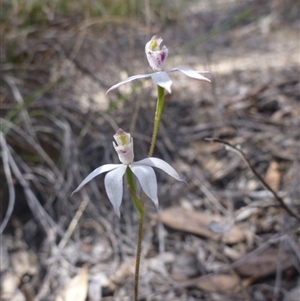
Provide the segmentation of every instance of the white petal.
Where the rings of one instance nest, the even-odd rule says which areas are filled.
[[[154,71],[158,71],[163,70],[164,66],[164,64],[168,55],[168,50],[165,45],[161,50],[157,51],[149,51],[151,50],[146,51],[146,54],[148,62],[150,66]]]
[[[106,175],[104,180],[105,184],[106,191],[109,199],[113,206],[116,214],[119,218],[120,216],[120,212],[119,208],[121,204],[122,200],[123,192],[123,176],[126,170],[127,166],[122,164],[116,169],[110,172]]]
[[[133,163],[131,166],[135,166],[136,165],[140,166],[141,165],[145,165],[158,168],[162,170],[172,177],[179,181],[184,181],[175,170],[173,167],[163,160],[158,158],[152,157],[151,157]]]
[[[72,193],[72,195],[77,192],[86,184],[95,177],[101,174],[102,173],[110,171],[117,168],[123,164],[107,164],[102,166],[101,166],[96,169],[87,176],[81,183]]]
[[[114,85],[106,91],[106,95],[111,91],[126,83],[130,82],[134,80],[139,79],[150,77],[153,75],[151,74],[142,74],[140,75],[136,75],[129,77],[126,79]]]
[[[131,137],[130,133],[125,132],[123,129],[119,128],[114,136],[113,136],[118,146],[128,144],[130,143],[132,138]]]
[[[137,165],[134,163],[130,165],[130,167],[132,171],[138,179],[143,191],[144,191],[147,196],[153,201],[156,207],[157,208],[158,208],[157,187],[157,181],[156,176],[152,168],[148,166],[142,165]]]
[[[132,163],[134,158],[133,143],[133,138],[131,138],[130,144],[117,146],[116,145],[113,141],[113,144],[114,148],[118,155],[119,159],[123,164],[128,165]]]
[[[170,93],[171,93],[171,89],[172,81],[169,77],[166,72],[162,71],[160,72],[152,73],[151,76],[153,80],[157,85],[162,87],[168,91]]]
[[[182,67],[178,68],[173,68],[169,70],[165,71],[168,72],[170,72],[179,71],[183,73],[189,77],[196,79],[205,81],[210,82],[211,82],[210,80],[202,75],[201,76],[201,72],[203,74],[210,73],[207,71],[196,71],[188,68]]]
[[[163,46],[160,50],[160,45],[163,40],[160,38],[156,36],[154,36],[145,46],[145,51],[147,59],[149,63],[149,64],[154,71],[159,71],[163,70],[164,66],[164,64],[168,55],[168,50],[166,46]]]

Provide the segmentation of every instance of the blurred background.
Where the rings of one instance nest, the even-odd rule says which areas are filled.
[[[300,243],[299,222],[284,211],[237,154],[226,150],[222,145],[207,142],[203,138],[219,138],[241,148],[254,168],[296,214],[300,212],[299,122],[300,105],[299,62],[299,2],[295,0],[254,1],[246,0],[143,0],[110,1],[90,0],[1,0],[1,161],[0,170],[1,242],[0,247],[1,301],[41,300],[92,301],[132,300],[138,217],[126,189],[121,208],[121,220],[116,217],[105,193],[103,176],[99,176],[72,198],[71,193],[92,170],[103,164],[119,162],[112,145],[113,136],[119,127],[133,135],[136,160],[146,158],[151,138],[156,99],[156,87],[151,80],[135,81],[105,95],[106,90],[119,81],[131,75],[151,72],[143,48],[154,34],[161,36],[169,50],[166,68],[183,66],[198,70],[208,70],[211,84],[199,82],[176,73],[170,75],[173,81],[172,94],[167,95],[154,156],[164,159],[178,171],[188,184],[176,183],[162,173],[157,172],[160,206],[159,213],[147,199],[140,281],[140,300],[173,301],[217,300],[292,301],[300,298]]]

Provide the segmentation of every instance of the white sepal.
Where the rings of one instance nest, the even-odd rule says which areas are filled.
[[[156,207],[157,208],[158,208],[157,187],[157,181],[156,176],[152,168],[151,167],[137,164],[131,164],[130,167],[133,173],[134,173],[138,180],[140,184],[142,189],[148,197],[152,200]]]
[[[201,73],[206,74],[210,72],[202,71],[204,72],[198,71],[196,71],[188,68],[182,67],[178,67],[180,68],[174,68],[166,72],[178,71],[182,72],[182,73],[191,78],[192,78],[204,81],[211,82],[210,80],[202,75],[201,74]]]
[[[109,199],[114,208],[114,210],[118,217],[120,217],[120,208],[119,210],[122,201],[123,191],[123,177],[126,170],[127,166],[122,164],[121,166],[114,170],[113,170],[106,175],[104,180],[105,186],[106,191]]]
[[[169,164],[163,160],[158,158],[152,157],[151,157],[133,163],[131,166],[140,165],[144,165],[158,168],[165,172],[169,175],[175,179],[179,181],[184,181],[179,175],[173,167]]]
[[[137,79],[141,79],[149,77],[151,77],[152,74],[139,74],[141,75],[136,75],[129,77],[126,79],[114,85],[106,91],[106,95],[111,91],[126,83],[130,82]]]
[[[119,167],[123,165],[121,164],[107,164],[102,166],[101,166],[97,168],[86,177],[80,184],[72,193],[72,195],[77,192],[86,184],[94,178],[102,173],[110,171]]]

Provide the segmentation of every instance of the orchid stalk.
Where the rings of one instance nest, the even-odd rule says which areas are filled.
[[[138,231],[137,246],[137,250],[135,270],[134,293],[135,297],[134,301],[138,301],[138,291],[139,277],[140,263],[141,253],[141,249],[143,234],[144,213],[145,193],[142,193],[141,200],[141,210],[138,212],[140,213],[139,218]],[[159,124],[164,104],[164,88],[158,86],[158,97],[156,105],[155,117],[154,118],[154,124],[151,142],[148,157],[151,157],[153,154],[156,142]]]
[[[150,198],[158,209],[157,186],[157,182],[153,167],[158,168],[164,171],[172,177],[179,181],[183,181],[175,170],[166,162],[160,159],[152,157],[154,152],[159,125],[164,105],[164,100],[165,90],[171,94],[172,81],[167,74],[178,71],[191,78],[207,82],[211,81],[201,74],[210,73],[206,71],[197,71],[184,67],[178,67],[165,70],[164,66],[168,55],[168,48],[165,46],[161,47],[162,39],[157,36],[153,36],[151,40],[145,46],[145,50],[147,59],[150,66],[154,72],[146,74],[134,75],[114,85],[107,90],[106,94],[124,84],[137,79],[147,78],[151,77],[157,86],[158,93],[151,144],[147,158],[134,163],[133,140],[130,134],[120,129],[115,133],[113,145],[119,157],[121,164],[106,164],[97,168],[85,178],[79,186],[75,189],[73,193],[77,192],[85,185],[95,177],[103,173],[107,172],[104,181],[106,190],[108,197],[114,208],[116,214],[120,217],[120,206],[122,201],[123,191],[123,177],[126,176],[127,185],[134,205],[139,214],[139,219],[137,245],[137,249],[134,284],[134,301],[138,301],[139,272],[140,266],[142,236],[143,238],[144,205],[146,196]],[[135,179],[137,179],[142,189],[142,193],[140,199],[136,194]]]
[[[113,142],[114,149],[115,149],[122,164],[106,164],[97,168],[86,177],[77,188],[73,191],[72,195],[80,190],[85,185],[97,176],[105,172],[108,172],[104,179],[105,187],[108,197],[114,208],[116,214],[120,218],[120,206],[122,201],[123,189],[123,177],[126,173],[126,177],[128,188],[134,204],[139,214],[139,220],[138,237],[137,250],[134,292],[135,292],[135,300],[138,301],[138,287],[141,246],[143,230],[144,210],[145,195],[151,199],[158,209],[157,184],[157,180],[152,167],[158,168],[164,171],[172,177],[179,181],[183,181],[175,169],[166,162],[158,158],[150,157],[133,163],[134,158],[133,145],[133,139],[129,133],[127,133],[121,129],[119,129],[114,136],[115,142]],[[142,187],[143,193],[140,201],[136,194],[135,182],[134,177],[136,177]],[[155,144],[155,139],[151,141]]]
[[[189,77],[206,82],[210,82],[210,80],[202,75],[208,73],[207,71],[197,71],[184,67],[173,68],[166,70],[164,69],[166,60],[169,52],[166,46],[161,47],[162,40],[163,39],[157,36],[153,36],[151,40],[145,45],[145,51],[148,62],[154,72],[152,73],[136,75],[130,77],[114,85],[107,90],[106,94],[124,84],[137,79],[149,78],[150,76],[157,85],[158,93],[158,99],[157,99],[153,131],[148,157],[152,157],[155,147],[159,124],[160,122],[164,104],[164,90],[171,94],[172,81],[168,75],[168,73],[179,71]],[[134,300],[138,301],[138,292],[139,272],[141,252],[141,248],[143,229],[144,213],[145,191],[143,191],[141,198],[141,207],[139,210],[139,219],[136,262],[135,270],[134,293]],[[132,194],[133,201],[136,195]],[[132,192],[133,188],[130,189]]]

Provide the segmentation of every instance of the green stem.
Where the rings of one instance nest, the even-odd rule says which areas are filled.
[[[143,230],[144,214],[144,210],[143,211],[143,215],[142,213],[139,217],[138,231],[137,246],[137,251],[135,268],[134,287],[134,301],[138,301],[138,297],[139,281],[140,262],[141,256],[141,251],[143,234]],[[142,195],[141,200],[142,198],[141,204],[144,209],[144,207],[145,199],[144,195],[146,194],[142,193]]]
[[[158,131],[159,123],[161,118],[162,110],[163,112],[164,100],[164,88],[157,86],[158,88],[158,97],[156,105],[156,109],[154,121],[154,125],[152,137],[148,157],[151,157],[153,154],[156,142],[157,135]]]
[[[134,177],[132,170],[128,167],[127,166],[126,173],[126,178],[128,186],[128,188],[134,204],[139,214],[139,224],[138,231],[137,248],[136,263],[135,267],[134,286],[134,291],[135,301],[138,301],[138,290],[139,276],[139,272],[141,253],[141,246],[143,234],[143,230],[144,210],[144,198],[142,193],[142,195],[141,202],[138,198],[136,194],[136,190],[135,186]]]
[[[131,167],[127,167],[126,172],[126,178],[128,186],[129,191],[136,209],[137,209],[138,212],[141,218],[144,212],[141,202],[138,198],[136,194],[136,190],[135,186],[134,177],[132,170],[129,168]]]
[[[143,234],[144,211],[145,198],[145,194],[146,193],[142,192],[141,199],[138,203],[142,209],[139,213],[138,237],[137,240],[137,250],[135,270],[134,285],[134,301],[138,301],[138,293],[139,277],[140,263],[141,253],[141,249]],[[150,148],[149,150],[148,157],[152,156],[154,151],[158,130],[160,120],[163,109],[164,103],[164,88],[158,86],[158,97],[156,105],[156,109],[155,114],[153,131]],[[126,174],[127,176],[127,171]]]

